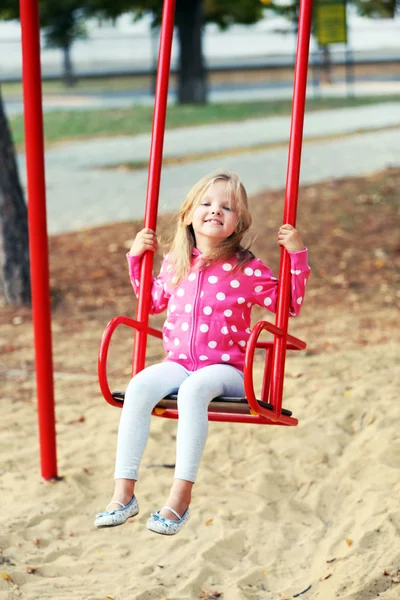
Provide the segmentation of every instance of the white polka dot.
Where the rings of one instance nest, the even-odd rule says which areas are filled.
[[[171,311],[169,312],[174,312],[176,309],[176,305],[170,305],[169,310]]]
[[[249,276],[253,275],[253,269],[249,267],[247,267],[246,269],[245,267],[244,273]]]
[[[204,291],[201,291],[200,295],[201,299],[204,295]]]
[[[222,266],[223,270],[228,271],[232,270],[232,265],[228,263],[224,263]]]
[[[187,331],[189,328],[189,324],[187,322],[183,322],[181,326],[181,328],[183,331]]]
[[[233,332],[237,332],[237,327],[233,325],[232,324],[231,329]]]
[[[261,292],[263,290],[263,286],[259,285],[255,287],[254,290],[256,292]]]
[[[243,304],[245,302],[245,298],[241,297],[239,297],[237,301],[239,304]]]
[[[185,309],[184,309],[187,313],[191,312],[192,308],[192,305],[191,304],[187,304],[186,306],[185,304]]]
[[[254,275],[257,277],[260,277],[262,274],[261,270],[257,269],[254,271]]]
[[[251,301],[250,303],[249,301],[247,304],[247,308],[248,306],[250,308],[252,305]]]
[[[223,354],[221,357],[222,360],[225,361],[229,361],[230,359],[230,355],[228,354]]]
[[[135,279],[135,283],[137,287],[138,286],[139,288],[140,284],[139,280]]]
[[[237,288],[241,285],[240,284],[238,280],[232,280],[230,283],[231,287],[236,288]]]
[[[157,290],[154,294],[154,298],[157,300],[159,296]]]
[[[250,328],[246,328],[245,332],[250,334],[251,333],[251,329]]]
[[[168,350],[168,356],[172,356],[173,354],[174,353],[170,350],[169,352]]]
[[[265,306],[270,306],[272,303],[272,299],[268,297],[266,298],[265,298],[263,302]]]
[[[182,353],[183,354],[179,354],[179,358],[182,359],[187,359],[187,356],[186,355]]]
[[[205,333],[206,332],[210,329],[209,328],[207,324],[204,324],[200,325],[200,331]]]
[[[177,291],[177,296],[182,297],[184,294],[185,293],[183,288],[179,288]]]
[[[165,335],[164,334],[163,338],[165,342],[168,342],[169,340],[169,338]]]
[[[167,321],[165,324],[165,327],[170,330],[172,330],[174,327],[175,326],[171,323]]]
[[[190,281],[194,281],[196,277],[196,274],[194,273],[190,273],[188,277],[189,282]]]
[[[231,339],[228,343],[229,346],[232,346],[234,343]]]
[[[303,298],[301,297],[300,296],[297,300],[297,304],[300,304],[298,305],[302,304]]]
[[[210,284],[214,284],[217,283],[218,279],[216,276],[210,276],[209,278],[208,276],[208,281]]]
[[[215,348],[217,346],[217,342],[215,341],[210,341],[208,344],[209,347],[211,348]]]
[[[224,325],[221,329],[221,333],[225,335],[226,334],[228,334],[228,328],[225,326]]]
[[[301,274],[301,270],[291,270],[291,274],[297,275]]]
[[[177,338],[175,338],[174,341],[174,345],[177,346],[180,344],[180,340]]]
[[[228,309],[224,311],[224,315],[227,317],[228,317],[232,316],[233,312],[232,314],[232,310]]]
[[[208,315],[212,314],[212,308],[209,306],[205,306],[203,310],[204,314]]]
[[[200,355],[199,358],[199,360],[204,361],[208,360],[208,357],[204,355]]]
[[[246,346],[246,341],[242,340],[238,342],[239,345],[243,347]]]
[[[219,292],[216,294],[216,298],[221,301],[225,299],[225,294],[223,292]]]

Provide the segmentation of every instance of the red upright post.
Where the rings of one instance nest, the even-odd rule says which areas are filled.
[[[312,15],[312,0],[301,0],[300,5],[296,59],[292,108],[292,114],[287,172],[286,188],[283,223],[288,223],[295,226],[297,209],[303,130],[306,94],[308,62]],[[275,336],[272,363],[273,374],[272,379],[270,400],[276,411],[280,413],[282,405],[283,386],[286,351],[286,335],[288,326],[290,287],[291,276],[290,271],[290,259],[288,253],[282,247],[279,277],[279,287],[276,316],[276,326],[285,332],[285,336]]]
[[[145,228],[156,229],[163,148],[168,92],[168,87],[175,12],[175,0],[164,0],[159,51],[152,133],[145,212]],[[141,267],[141,283],[137,314],[137,320],[145,326],[144,330],[136,332],[133,360],[133,375],[144,368],[146,351],[148,318],[149,314],[149,298],[151,290],[153,262],[153,252],[145,252]]]
[[[20,16],[22,36],[25,139],[28,193],[28,215],[33,321],[35,342],[35,356],[41,465],[43,479],[57,478],[57,468],[52,352],[50,296],[46,207],[42,102],[40,52],[40,34],[38,0],[20,0]]]

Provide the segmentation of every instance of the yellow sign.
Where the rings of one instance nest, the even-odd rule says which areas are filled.
[[[315,4],[315,32],[318,43],[322,46],[338,43],[347,43],[346,4],[344,0],[318,0]]]

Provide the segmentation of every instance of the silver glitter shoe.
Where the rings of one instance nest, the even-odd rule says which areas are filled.
[[[105,511],[97,514],[93,525],[97,528],[112,527],[124,524],[129,518],[136,516],[139,512],[139,506],[135,495],[133,496],[130,502],[125,505],[117,501],[113,501],[107,506]],[[108,506],[113,504],[117,504],[122,507],[111,511],[107,511]]]
[[[178,533],[182,528],[189,518],[189,511],[188,507],[181,517],[173,508],[166,506],[164,508],[168,509],[171,512],[176,516],[178,520],[171,520],[164,517],[160,515],[160,511],[152,514],[147,522],[147,529],[153,532],[164,535],[174,535]]]

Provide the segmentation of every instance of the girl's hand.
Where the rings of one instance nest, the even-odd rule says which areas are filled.
[[[135,239],[130,249],[129,254],[132,256],[139,256],[148,251],[156,252],[158,248],[158,244],[157,237],[154,231],[148,228],[144,228],[137,234]]]
[[[296,229],[292,226],[288,224],[285,224],[280,227],[278,234],[278,244],[282,246],[289,252],[297,252],[306,249],[300,235]]]

